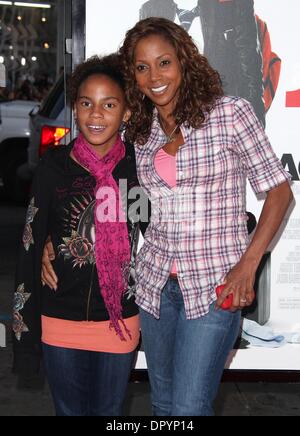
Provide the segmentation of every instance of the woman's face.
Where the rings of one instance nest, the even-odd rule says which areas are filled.
[[[135,75],[138,86],[141,92],[147,96],[159,110],[163,110],[171,113],[175,109],[182,80],[182,75],[181,66],[174,47],[165,39],[159,35],[151,35],[140,40],[137,45],[135,51]]]
[[[124,93],[118,84],[107,76],[103,75],[92,75],[85,80],[80,86],[77,99],[75,106],[75,114],[79,129],[89,144],[95,147],[102,146],[102,148],[108,149],[113,146],[116,141],[122,121],[127,121],[129,117],[126,107]]]

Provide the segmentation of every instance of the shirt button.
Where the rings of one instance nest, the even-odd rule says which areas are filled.
[[[183,171],[179,171],[178,174],[181,179],[184,175],[184,172]]]

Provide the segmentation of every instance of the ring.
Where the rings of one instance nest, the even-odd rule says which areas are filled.
[[[245,304],[243,303],[247,303],[247,300],[246,299],[242,299],[241,298],[240,303]]]

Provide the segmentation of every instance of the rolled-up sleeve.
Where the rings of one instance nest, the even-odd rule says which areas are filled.
[[[291,175],[284,169],[282,164],[276,155],[260,122],[256,116],[250,103],[243,99],[238,99],[235,104],[234,125],[234,138],[236,148],[246,169],[249,181],[253,189],[256,194],[267,192],[275,188],[285,182],[291,180]]]

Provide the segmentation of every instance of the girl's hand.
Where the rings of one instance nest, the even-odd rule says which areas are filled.
[[[229,294],[233,294],[233,302],[230,311],[234,312],[238,310],[241,310],[247,306],[251,306],[255,298],[254,286],[256,273],[258,266],[252,262],[242,259],[230,272],[226,277],[224,282],[225,286],[223,291],[219,297],[216,303],[216,308],[221,308],[224,301]]]
[[[55,254],[51,239],[49,237],[44,248],[42,260],[42,264],[41,279],[43,286],[47,285],[47,286],[56,291],[57,289],[58,279],[54,271],[53,267],[51,263],[55,258]]]

